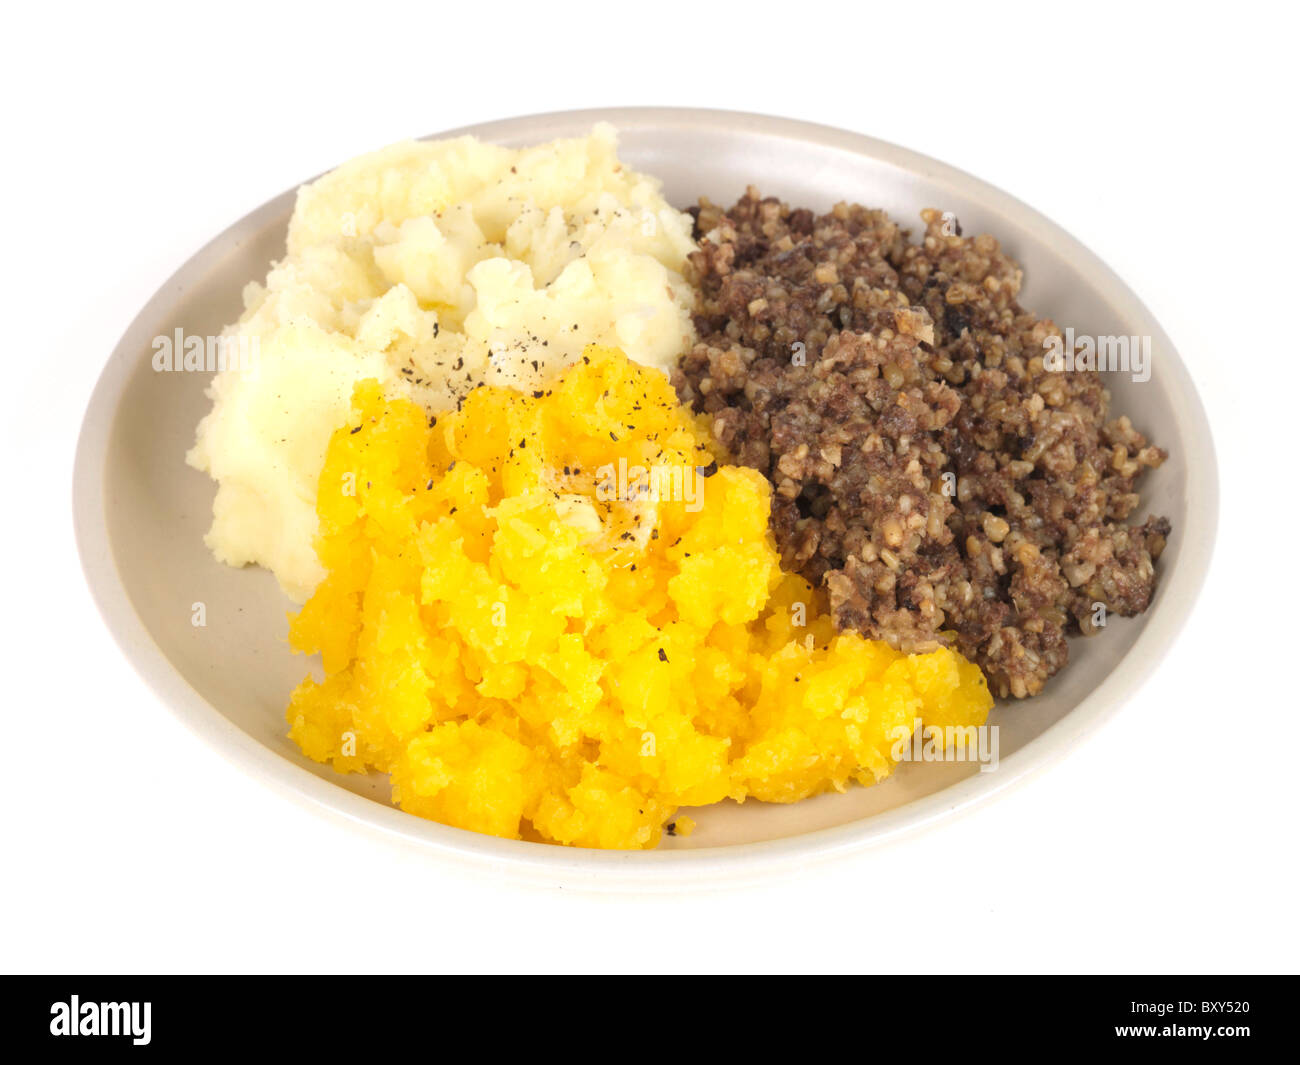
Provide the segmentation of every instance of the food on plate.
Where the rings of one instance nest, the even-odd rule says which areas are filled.
[[[325,578],[289,627],[293,647],[322,656],[324,676],[300,684],[287,709],[292,737],[310,757],[344,771],[389,771],[395,799],[406,811],[478,832],[593,847],[653,847],[680,806],[701,806],[729,798],[785,802],[886,777],[893,770],[896,744],[917,726],[978,726],[993,702],[979,670],[948,647],[910,656],[853,633],[834,634],[822,595],[799,577],[782,573],[769,525],[771,486],[757,471],[727,464],[700,420],[680,404],[666,375],[611,350],[591,346],[576,364],[536,390],[483,384],[453,410],[430,418],[423,407],[371,380],[357,384],[350,410],[329,442],[316,496]]]
[[[682,360],[677,384],[734,460],[769,475],[774,485],[773,524],[784,565],[827,590],[835,625],[913,652],[951,645],[979,665],[998,696],[1032,696],[1068,661],[1067,633],[1093,633],[1108,612],[1128,616],[1147,609],[1170,523],[1160,516],[1130,523],[1140,501],[1135,482],[1167,457],[1124,417],[1110,418],[1103,378],[1092,368],[1055,372],[1044,360],[1062,330],[1018,304],[1022,273],[991,235],[963,236],[951,216],[925,211],[926,230],[918,243],[881,211],[843,204],[820,216],[750,190],[728,211],[704,200],[695,211],[700,248],[691,256],[692,278],[700,288],[696,345]]]
[[[578,357],[588,342],[618,345],[630,358],[668,372],[690,341],[693,292],[680,273],[693,244],[690,218],[665,203],[656,180],[620,164],[613,128],[599,124],[590,136],[515,151],[468,138],[402,143],[352,161],[300,190],[289,226],[286,255],[245,292],[245,313],[226,333],[255,357],[215,376],[211,386],[212,410],[202,422],[187,460],[219,482],[207,544],[223,563],[258,563],[273,571],[289,597],[303,602],[324,573],[314,550],[316,483],[331,432],[346,417],[355,383],[369,378],[433,411],[451,408],[480,383],[527,388]]]
[[[495,836],[578,846],[641,849],[695,827],[680,809],[748,799],[784,803],[887,779],[915,740],[952,750],[985,724],[994,696],[1031,697],[1068,661],[1068,636],[1147,609],[1170,522],[1139,517],[1138,480],[1167,457],[1124,417],[1111,417],[1104,380],[1087,361],[1075,367],[1074,335],[1019,305],[1022,272],[991,235],[964,236],[952,215],[927,210],[918,242],[882,212],[842,203],[821,215],[748,190],[734,207],[671,208],[655,180],[620,163],[613,129],[600,125],[587,137],[514,150],[463,138],[397,145],[350,162],[299,191],[283,259],[245,293],[246,312],[226,333],[248,357],[216,374],[189,462],[218,482],[208,545],[221,562],[267,566],[301,609],[289,618],[290,646],[320,660],[288,699],[289,734],[306,755],[343,773],[389,773],[392,799],[409,813]]]

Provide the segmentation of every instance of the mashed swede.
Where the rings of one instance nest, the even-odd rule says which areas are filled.
[[[221,561],[236,565],[256,562],[273,570],[287,594],[301,603],[325,574],[315,552],[317,482],[332,431],[347,418],[354,384],[367,378],[433,412],[455,406],[479,382],[530,390],[594,342],[620,347],[632,360],[667,371],[691,341],[691,290],[680,274],[692,246],[690,218],[667,205],[656,181],[620,164],[613,128],[599,124],[590,136],[516,151],[468,138],[402,143],[352,161],[300,190],[288,234],[286,256],[245,293],[245,314],[226,334],[256,340],[254,370],[226,370],[215,377],[209,391],[214,407],[201,423],[187,461],[219,482],[207,544]]]
[[[320,480],[321,555],[330,572],[289,627],[294,649],[321,654],[324,678],[303,681],[286,711],[292,738],[307,755],[342,772],[388,771],[395,800],[410,813],[478,832],[589,847],[651,848],[680,806],[703,806],[726,798],[784,802],[881,780],[894,771],[897,744],[922,721],[931,728],[979,726],[993,703],[979,670],[950,649],[909,656],[851,633],[835,635],[823,595],[797,576],[782,575],[769,524],[771,486],[757,471],[719,463],[703,423],[681,406],[667,379],[612,352],[595,349],[540,395],[484,387],[431,428],[421,409],[403,399],[386,399],[374,382],[360,385],[345,423],[333,434]],[[677,499],[603,490],[610,469],[699,469],[703,488]]]

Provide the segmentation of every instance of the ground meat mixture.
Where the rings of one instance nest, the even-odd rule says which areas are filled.
[[[1022,272],[990,235],[964,237],[952,217],[923,211],[927,230],[919,244],[881,211],[840,204],[826,215],[791,208],[752,189],[729,211],[701,200],[691,269],[701,294],[695,321],[700,341],[684,359],[675,381],[680,395],[712,418],[714,433],[740,462],[764,472],[774,484],[772,523],[784,563],[827,589],[836,624],[913,652],[951,643],[982,667],[996,695],[1035,695],[1068,658],[1067,633],[1094,633],[1107,612],[1128,616],[1145,610],[1154,592],[1155,567],[1171,526],[1163,517],[1127,525],[1139,502],[1135,480],[1167,457],[1124,418],[1107,420],[1108,395],[1096,371],[1047,372],[1043,367],[1044,339],[1060,330],[1017,304]]]

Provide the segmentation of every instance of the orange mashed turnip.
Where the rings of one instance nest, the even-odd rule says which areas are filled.
[[[322,656],[324,680],[304,679],[286,711],[292,736],[306,754],[343,772],[389,772],[394,799],[404,810],[451,825],[501,836],[605,848],[652,848],[679,807],[750,798],[781,803],[883,779],[893,770],[896,739],[918,726],[982,725],[993,702],[979,670],[950,649],[910,656],[852,634],[835,635],[820,594],[800,578],[783,574],[769,528],[770,486],[756,471],[724,464],[702,423],[680,405],[666,377],[608,349],[592,348],[548,390],[529,393],[484,385],[434,422],[409,400],[384,397],[376,381],[357,385],[348,422],[333,434],[319,482],[317,551],[328,575],[289,627],[293,648]]]

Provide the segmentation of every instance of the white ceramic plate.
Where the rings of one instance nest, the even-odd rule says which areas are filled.
[[[967,233],[991,231],[1026,269],[1023,304],[1085,334],[1153,337],[1153,372],[1145,384],[1111,373],[1112,406],[1170,452],[1170,460],[1144,482],[1142,513],[1166,514],[1173,524],[1155,601],[1145,616],[1111,622],[1098,638],[1071,641],[1072,662],[1037,699],[997,706],[990,721],[1000,728],[1000,762],[995,772],[979,773],[975,764],[904,764],[888,782],[787,806],[727,803],[694,812],[698,830],[647,853],[599,852],[496,839],[422,820],[389,806],[386,777],[343,777],[304,758],[286,736],[284,710],[289,692],[307,671],[306,660],[287,651],[285,615],[290,606],[266,571],[231,569],[216,563],[203,545],[215,486],[183,462],[198,420],[207,409],[205,374],[153,372],[152,339],[180,328],[193,335],[213,335],[241,313],[241,288],[281,255],[295,193],[287,191],[227,229],[182,266],[142,310],[112,354],[93,395],[82,429],[74,477],[76,534],[90,587],[114,636],[147,683],[192,727],[244,769],[324,807],[441,854],[559,882],[648,887],[762,875],[867,845],[950,814],[996,793],[1062,755],[1118,708],[1157,664],[1191,610],[1209,561],[1217,517],[1217,472],[1204,410],[1173,345],[1136,296],[1097,258],[1061,229],[1010,196],[944,164],[865,136],[804,123],[746,114],[682,109],[628,109],[558,113],[505,120],[437,136],[469,133],[513,147],[583,134],[602,119],[619,127],[623,160],[664,180],[668,200],[683,208],[703,196],[729,204],[751,183],[797,204],[824,209],[842,199],[884,208],[915,232],[921,207],[954,210]],[[191,625],[192,604],[206,605],[206,628]]]

